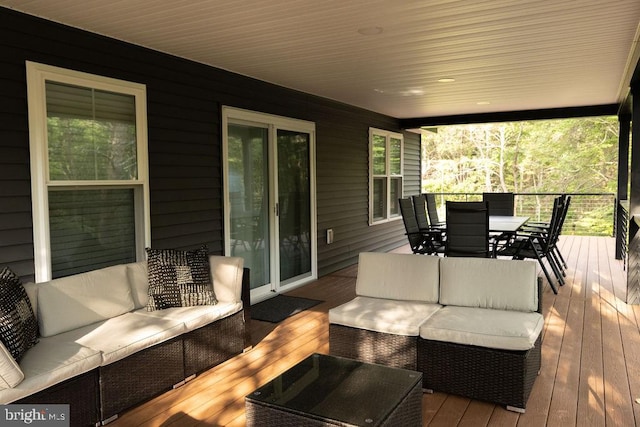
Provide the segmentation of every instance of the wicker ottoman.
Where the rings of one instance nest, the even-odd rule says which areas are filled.
[[[422,426],[422,373],[415,371],[365,363],[345,358],[318,354],[313,354],[246,397],[246,426],[404,426]]]

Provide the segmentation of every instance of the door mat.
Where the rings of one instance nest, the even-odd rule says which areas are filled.
[[[324,301],[283,295],[278,295],[274,297],[251,306],[250,313],[252,319],[274,323],[278,323],[287,318],[310,308]]]

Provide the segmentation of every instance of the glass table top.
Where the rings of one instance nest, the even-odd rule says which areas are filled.
[[[360,426],[374,426],[384,421],[395,408],[421,380],[422,376],[420,372],[365,363],[349,359],[319,354],[313,354],[246,397],[249,401],[314,418],[324,421],[333,420]]]

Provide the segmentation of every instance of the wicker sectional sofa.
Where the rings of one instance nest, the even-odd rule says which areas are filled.
[[[29,283],[24,285],[38,320],[40,335],[38,343],[26,352],[18,364],[0,343],[0,404],[50,404],[61,403],[70,404],[71,425],[94,425],[111,421],[121,412],[169,389],[183,384],[197,374],[240,353],[249,346],[248,330],[245,326],[245,312],[248,308],[248,270],[243,268],[243,259],[234,257],[209,256],[210,271],[217,304],[169,308],[147,312],[148,291],[147,262],[119,265],[37,284]]]
[[[408,254],[378,253],[361,253],[356,288],[356,298],[329,311],[330,354],[420,371],[423,375],[423,388],[427,391],[440,391],[505,405],[508,409],[523,412],[541,364],[541,334],[544,322],[541,312],[541,285],[534,262],[477,258],[446,258]]]

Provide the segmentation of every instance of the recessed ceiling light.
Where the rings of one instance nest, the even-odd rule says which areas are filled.
[[[490,105],[490,102],[486,101],[480,101],[475,104],[479,105]]]
[[[405,97],[416,96],[421,96],[426,94],[425,90],[419,87],[414,88],[400,89],[386,89],[374,88],[373,91],[380,94],[384,94],[390,96],[401,96]]]
[[[402,96],[420,96],[425,94],[424,90],[420,88],[409,88],[411,89],[402,90],[397,93]]]
[[[455,82],[455,79],[453,78],[441,78],[436,81],[443,83]]]
[[[359,30],[356,31],[362,35],[368,35],[366,36],[373,35],[377,35],[382,33],[383,32],[383,28],[381,27],[376,26],[372,27],[368,27],[357,29]]]

